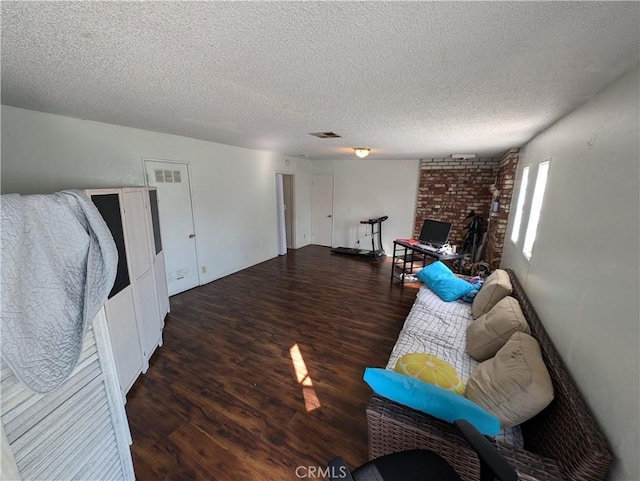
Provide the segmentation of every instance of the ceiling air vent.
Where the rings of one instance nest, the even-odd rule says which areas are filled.
[[[315,136],[319,138],[341,138],[341,136],[333,132],[318,132],[314,133],[310,133],[310,135]]]

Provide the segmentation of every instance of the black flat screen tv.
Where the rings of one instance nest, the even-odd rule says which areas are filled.
[[[427,219],[425,219],[420,233],[419,240],[421,243],[428,244],[439,247],[447,243],[453,223],[448,222],[444,222]]]

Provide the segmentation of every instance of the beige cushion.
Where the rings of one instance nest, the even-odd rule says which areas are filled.
[[[497,269],[486,279],[482,287],[474,299],[472,306],[472,317],[476,319],[490,311],[493,306],[499,301],[512,293],[512,287],[508,273],[505,270]]]
[[[465,396],[499,418],[502,427],[508,427],[520,424],[542,411],[554,399],[552,380],[543,361],[538,342],[528,334],[516,332],[495,357],[481,363],[472,373],[466,385]]]
[[[492,357],[502,348],[511,337],[514,332],[524,332],[530,335],[530,329],[522,311],[519,303],[515,298],[508,296],[499,301],[489,312],[481,316],[469,325],[466,332],[467,343],[466,352],[477,361],[483,361]]]

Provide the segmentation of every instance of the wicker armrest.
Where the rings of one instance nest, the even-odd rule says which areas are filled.
[[[477,455],[469,446],[465,439],[458,433],[453,425],[421,412],[403,406],[374,394],[367,408],[369,439],[369,458],[373,459],[390,453],[413,449],[426,449],[436,452],[448,461],[465,481],[475,481],[479,480],[480,465]],[[494,443],[496,448],[517,472],[520,480],[527,481],[538,480],[542,481],[553,480],[560,481],[566,479],[556,461],[544,457],[530,452],[501,443]]]

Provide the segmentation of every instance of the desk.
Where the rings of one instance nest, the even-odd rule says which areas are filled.
[[[421,268],[425,267],[427,258],[430,258],[442,261],[457,261],[457,271],[460,272],[462,261],[465,255],[460,253],[452,254],[442,254],[422,248],[403,240],[394,240],[393,257],[391,272],[391,283],[395,279],[400,280],[403,286],[405,274],[413,273],[414,268]]]

